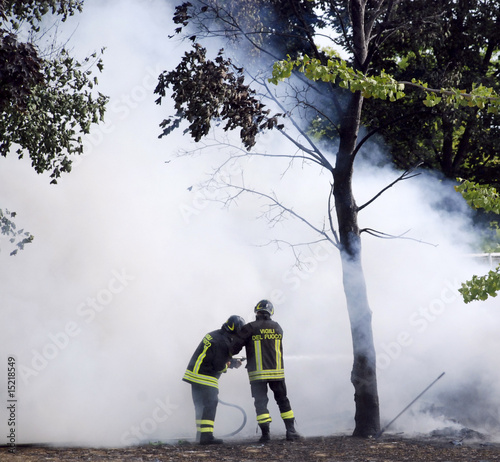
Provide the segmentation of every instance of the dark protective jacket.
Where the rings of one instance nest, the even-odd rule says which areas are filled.
[[[283,346],[282,345],[283,331],[280,325],[268,316],[258,315],[256,320],[245,325],[239,333],[232,350],[233,354],[238,353],[245,345],[247,358],[247,369],[250,382],[255,381],[284,380]]]
[[[231,352],[233,336],[223,329],[220,329],[207,333],[196,349],[188,365],[182,380],[190,383],[194,383],[218,388],[218,379],[227,369],[227,363],[231,358]]]

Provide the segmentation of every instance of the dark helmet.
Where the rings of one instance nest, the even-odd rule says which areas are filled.
[[[273,304],[269,301],[264,299],[264,300],[259,301],[257,305],[255,306],[254,311],[255,313],[264,312],[268,313],[271,317],[274,313],[274,309]]]
[[[233,315],[228,318],[228,319],[222,326],[223,329],[232,334],[237,334],[240,330],[245,324],[245,320],[241,317],[237,315]]]

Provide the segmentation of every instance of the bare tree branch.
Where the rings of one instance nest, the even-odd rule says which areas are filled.
[[[340,241],[339,239],[333,223],[332,212],[333,209],[332,204],[332,198],[334,197],[333,192],[334,186],[332,182],[331,184],[331,189],[328,200],[328,218],[331,230],[335,240],[336,246],[338,248],[340,248]]]
[[[375,230],[371,228],[365,228],[360,230],[360,234],[364,232],[373,236],[383,239],[400,239],[409,240],[433,246],[437,248],[438,244],[434,244],[417,239],[409,237],[404,237],[410,230],[407,231],[399,235],[393,235],[381,232],[382,231]]]
[[[386,191],[396,184],[397,182],[409,179],[421,174],[419,173],[412,174],[412,172],[420,166],[422,163],[422,161],[411,168],[402,173],[398,178],[385,187],[380,191],[371,199],[361,206],[357,207],[358,212],[373,202],[379,197]]]
[[[241,186],[236,185],[229,183],[225,183],[225,186],[232,188],[238,191],[236,195],[231,197],[224,202],[227,203],[231,202],[242,193],[245,192],[253,194],[259,197],[263,197],[271,202],[270,208],[277,208],[281,210],[276,217],[268,218],[271,223],[275,223],[287,213],[298,219],[304,223],[310,228],[322,236],[329,242],[336,247],[339,248],[338,240],[333,229],[332,230],[336,239],[334,240],[330,237],[324,229],[319,229],[302,216],[294,211],[293,209],[286,207],[274,197],[268,194]]]
[[[284,244],[291,248],[296,262],[295,266],[300,269],[308,264],[301,261],[301,255],[297,252],[296,248],[299,247],[306,246],[308,247],[312,245],[327,241],[327,239],[320,239],[308,242],[300,243],[290,243],[290,242],[278,239],[267,242],[266,244],[260,245],[257,247],[263,247],[268,246],[275,243],[277,250],[281,250],[280,244]]]
[[[275,102],[283,113],[288,113],[288,118],[300,135],[304,137],[313,149],[308,149],[300,143],[289,136],[282,130],[279,131],[298,147],[312,157],[320,165],[333,172],[334,168],[316,145],[311,138],[300,126],[290,114],[283,105],[281,101],[279,101],[271,91],[265,81],[260,83],[266,88],[268,96]]]

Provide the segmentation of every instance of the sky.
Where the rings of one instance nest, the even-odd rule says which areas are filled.
[[[174,67],[187,45],[167,37],[172,34],[172,3],[158,0],[86,0],[84,13],[70,20],[63,29],[75,54],[83,57],[105,46],[103,74],[99,75],[99,91],[111,97],[105,121],[85,137],[85,154],[74,163],[73,171],[52,186],[47,175],[36,175],[27,160],[18,160],[15,155],[0,159],[0,207],[17,212],[16,222],[35,236],[33,243],[11,258],[6,238],[0,238],[1,380],[6,385],[9,357],[16,361],[16,442],[113,446],[194,438],[194,412],[189,385],[181,381],[187,363],[204,334],[220,327],[231,314],[253,320],[253,306],[265,297],[275,304],[275,319],[283,326],[287,385],[299,432],[307,436],[352,432],[354,425],[353,389],[350,380],[352,349],[338,251],[320,243],[301,249],[306,266],[294,267],[294,254],[287,245],[265,245],[274,239],[297,243],[311,241],[315,236],[302,223],[289,219],[271,226],[262,218],[267,204],[254,197],[242,197],[228,208],[212,199],[215,193],[199,187],[226,156],[218,147],[206,145],[189,158],[177,154],[199,148],[181,130],[159,140],[159,123],[174,110],[167,100],[157,107],[153,92],[159,72]],[[462,280],[490,269],[466,255],[477,251],[476,238],[464,202],[449,183],[425,174],[392,187],[360,215],[360,225],[395,235],[405,233],[414,240],[385,240],[363,237],[363,259],[377,352],[382,425],[386,424],[444,371],[434,386],[391,426],[391,430],[412,434],[463,425],[499,436],[500,369],[498,361],[500,313],[498,299],[464,305],[457,290]],[[221,177],[244,174],[248,185],[275,193],[318,226],[323,223],[329,179],[316,168],[255,160],[222,168]],[[220,380],[220,400],[240,406],[249,419],[239,436],[255,436],[255,415],[246,373],[243,368],[228,371]],[[356,199],[361,205],[400,174],[388,166],[376,168],[358,163],[354,180]],[[244,415],[238,409],[219,404],[215,436],[226,435],[239,427]],[[292,149],[275,133],[260,135],[258,148],[287,152]],[[271,399],[272,433],[285,434],[277,408]],[[5,435],[10,415],[4,405],[0,417]],[[369,156],[384,156],[383,147],[371,146]],[[0,399],[7,404],[6,387],[0,386]]]

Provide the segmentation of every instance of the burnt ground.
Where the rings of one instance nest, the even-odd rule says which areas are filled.
[[[253,439],[229,440],[222,445],[205,446],[184,442],[173,444],[152,444],[120,448],[102,448],[58,447],[39,445],[25,445],[16,447],[16,453],[9,453],[9,448],[0,446],[0,462],[68,461],[119,461],[130,462],[149,461],[153,462],[182,461],[190,462],[209,461],[227,462],[280,461],[302,462],[306,461],[343,462],[382,462],[405,461],[418,462],[423,461],[442,462],[476,461],[485,462],[500,461],[500,444],[487,442],[483,440],[463,438],[453,440],[445,437],[406,437],[402,435],[383,434],[379,439],[360,439],[345,435],[303,438],[299,441],[288,442],[282,437],[277,437],[266,445],[259,444]]]

